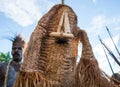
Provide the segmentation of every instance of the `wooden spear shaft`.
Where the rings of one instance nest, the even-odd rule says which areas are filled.
[[[114,75],[114,72],[111,64],[108,57],[104,47],[103,46],[104,46],[100,37],[99,35],[98,37],[101,43],[103,48],[103,50],[107,59],[108,62],[113,75]]]
[[[101,41],[101,45],[102,43],[103,45],[106,49],[110,55],[120,67],[120,62],[118,60],[109,48],[100,40]]]
[[[106,27],[106,28],[111,39],[114,45],[116,50],[120,57],[120,53],[117,47],[114,42],[109,30],[107,26]]]

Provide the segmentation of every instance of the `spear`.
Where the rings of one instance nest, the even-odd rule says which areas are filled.
[[[120,63],[112,52],[102,41],[100,38],[100,40],[101,44],[105,47],[112,58],[114,59],[116,63],[120,66]]]
[[[111,39],[114,45],[116,50],[120,57],[120,53],[117,47],[114,42],[109,30],[107,26],[106,27],[106,28]]]
[[[112,65],[110,63],[109,59],[105,50],[105,48],[104,48],[102,43],[103,43],[100,37],[101,36],[98,36],[99,40],[101,43],[106,57],[108,62],[113,75],[114,75],[114,70],[113,72]]]

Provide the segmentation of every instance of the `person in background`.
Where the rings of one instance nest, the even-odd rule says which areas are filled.
[[[114,73],[111,77],[111,82],[115,85],[117,86],[115,87],[120,87],[120,72],[116,73]]]
[[[13,85],[17,75],[17,73],[19,70],[22,62],[24,50],[25,50],[25,43],[26,45],[24,38],[23,40],[23,36],[22,38],[20,34],[18,36],[17,34],[14,38],[10,39],[12,42],[12,52],[11,50],[12,60],[9,62],[5,62],[0,64],[0,87],[13,87]]]

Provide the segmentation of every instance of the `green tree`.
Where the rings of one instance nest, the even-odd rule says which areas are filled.
[[[1,52],[0,53],[0,62],[6,62],[11,60],[12,58],[10,54],[10,52],[5,53]]]

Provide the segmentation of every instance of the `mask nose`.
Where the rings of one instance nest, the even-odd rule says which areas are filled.
[[[66,11],[64,11],[61,17],[58,27],[57,32],[66,33],[71,33],[70,28],[69,20],[68,15]]]
[[[65,11],[62,13],[62,17],[61,15],[60,21],[58,27],[57,32],[54,32],[50,33],[50,36],[57,37],[62,37],[71,38],[75,36],[71,33],[70,26],[69,19],[67,11]]]

